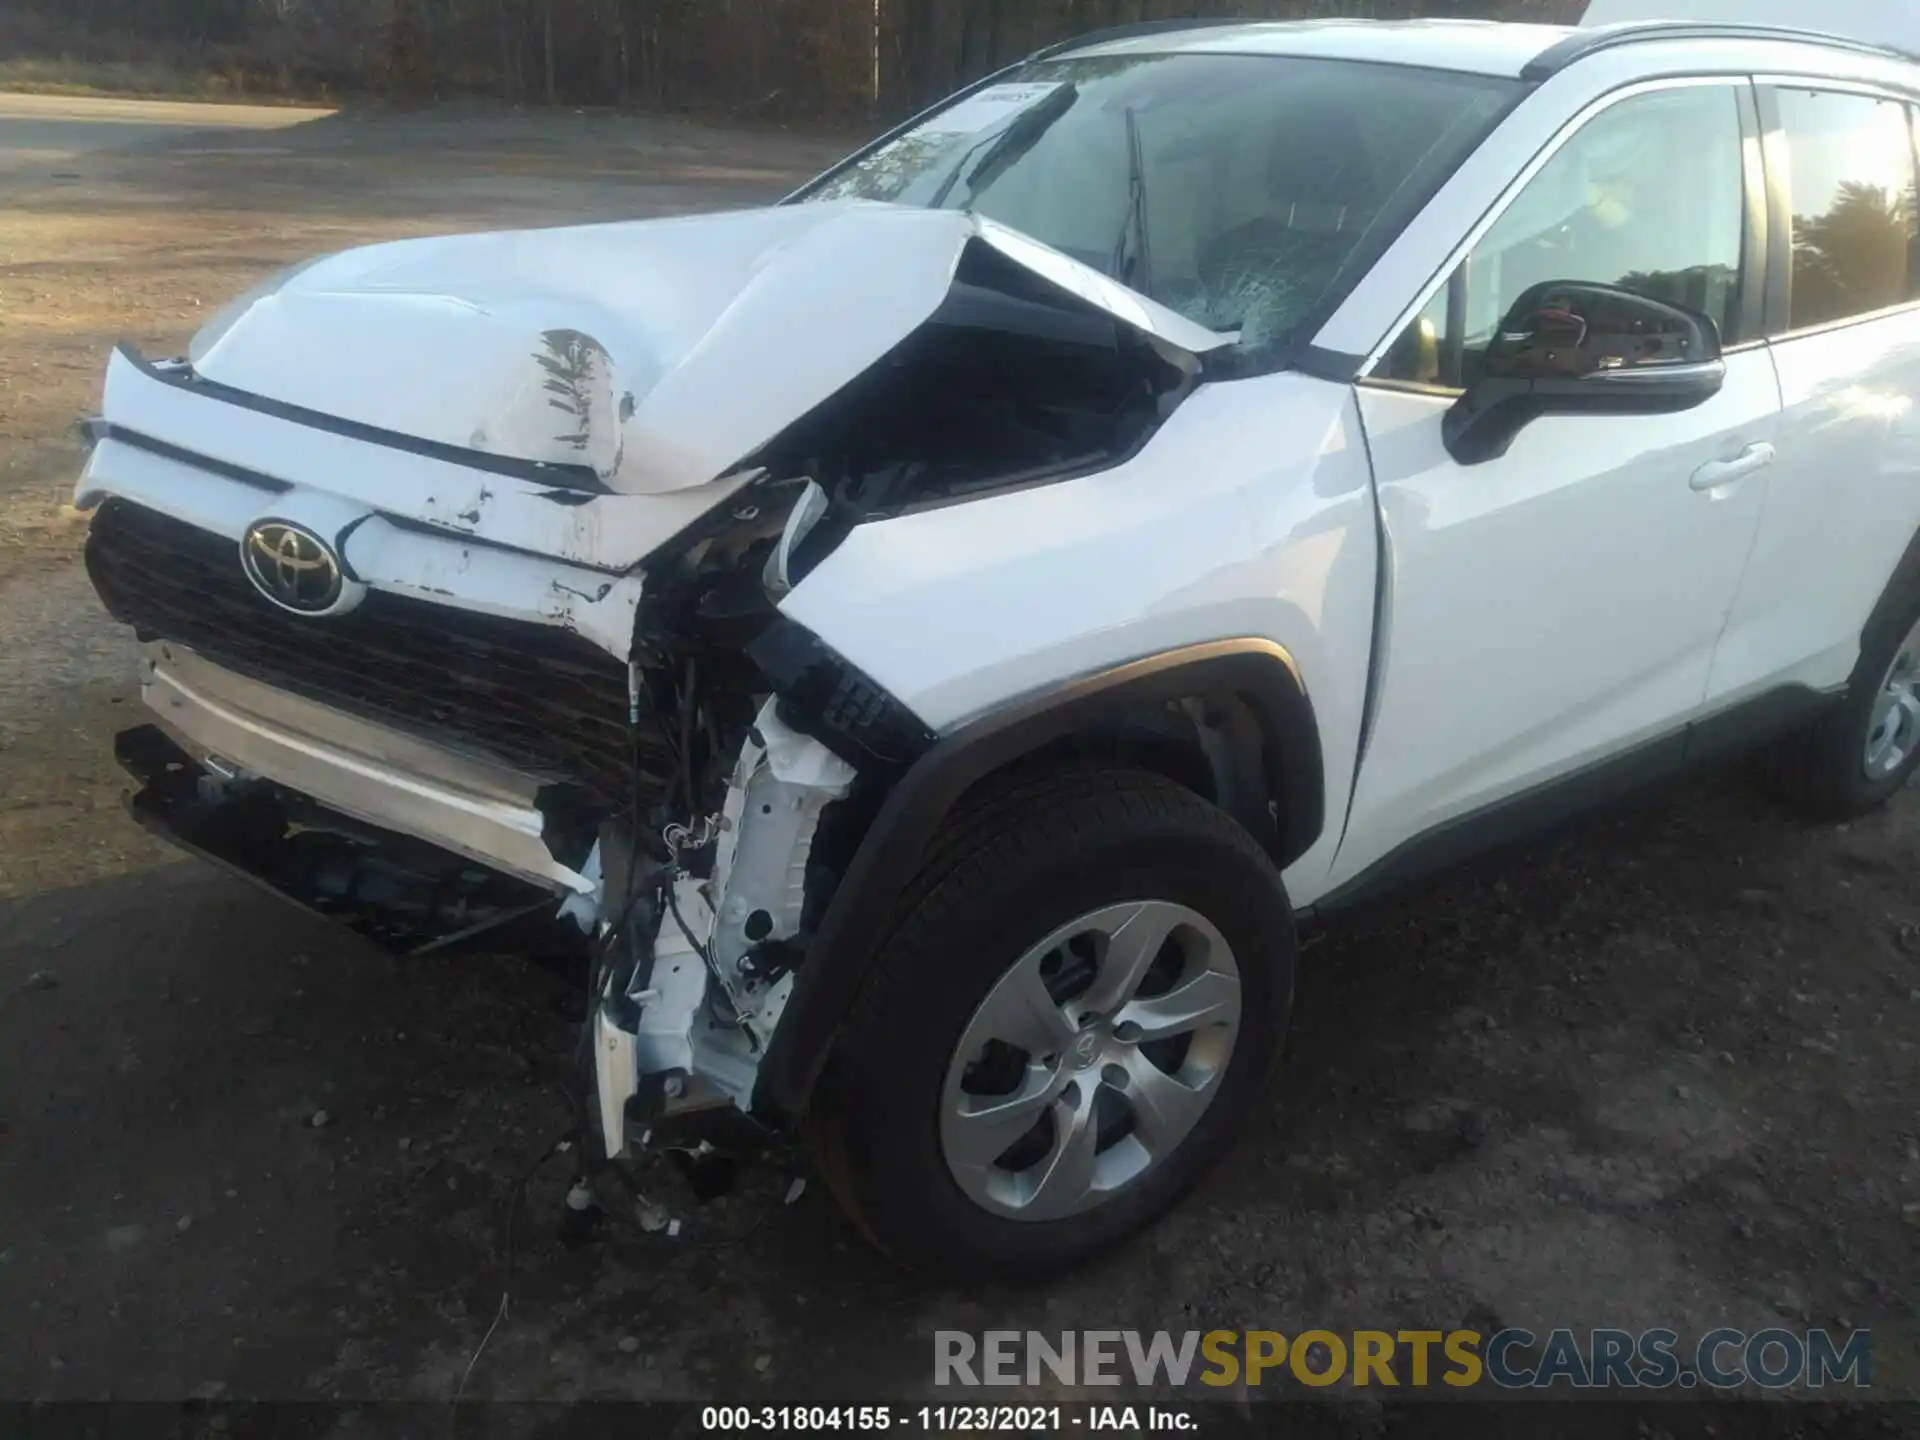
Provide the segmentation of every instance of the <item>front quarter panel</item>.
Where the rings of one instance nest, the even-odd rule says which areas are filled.
[[[1204,386],[1183,404],[1139,453],[1113,470],[862,524],[787,598],[782,608],[943,734],[1010,703],[1032,699],[1081,677],[1185,646],[1242,636],[1272,640],[1293,656],[1313,707],[1326,772],[1326,826],[1285,877],[1296,905],[1310,904],[1323,887],[1350,789],[1373,627],[1377,544],[1367,464],[1351,388],[1299,375],[1280,374]]]

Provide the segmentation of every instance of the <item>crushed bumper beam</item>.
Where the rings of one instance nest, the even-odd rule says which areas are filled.
[[[454,752],[237,674],[172,641],[149,643],[143,662],[142,695],[148,708],[194,753],[221,768],[265,776],[322,804],[381,828],[420,837],[434,845],[557,892],[592,893],[593,883],[555,857],[547,840],[538,780],[494,763]]]
[[[131,817],[157,837],[387,947],[409,952],[462,948],[478,944],[547,951],[583,944],[579,927],[556,920],[554,893],[415,838],[380,829],[267,781],[231,779],[203,766],[158,726],[148,725],[121,732],[115,739],[116,760],[140,786],[126,801]]]

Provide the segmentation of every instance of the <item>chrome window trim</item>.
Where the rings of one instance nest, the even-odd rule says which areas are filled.
[[[1883,83],[1858,79],[1775,73],[1755,74],[1752,79],[1756,86],[1778,89],[1822,91],[1864,96],[1909,105],[1920,104],[1920,78],[1909,89]]]
[[[1766,344],[1777,345],[1902,316],[1920,311],[1920,296],[1872,311],[1776,333],[1769,336]]]
[[[1620,103],[1643,95],[1674,90],[1722,86],[1741,88],[1753,85],[1752,77],[1744,74],[1671,77],[1629,83],[1596,99],[1563,125],[1509,184],[1399,315],[1363,361],[1360,379],[1369,379],[1402,334],[1491,229],[1517,200],[1521,192],[1569,141],[1596,118]]]

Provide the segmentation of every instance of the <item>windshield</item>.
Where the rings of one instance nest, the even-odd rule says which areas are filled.
[[[1210,329],[1240,332],[1242,347],[1261,348],[1285,340],[1323,301],[1352,282],[1356,257],[1375,255],[1486,133],[1517,88],[1516,82],[1395,66],[1286,57],[1186,54],[1074,58],[1036,63],[962,99],[816,183],[802,200],[865,199],[978,212],[1080,260]]]

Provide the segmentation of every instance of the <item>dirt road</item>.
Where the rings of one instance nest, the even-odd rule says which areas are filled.
[[[554,979],[512,961],[398,963],[141,838],[119,814],[107,739],[133,710],[129,645],[98,613],[75,560],[82,526],[63,503],[79,455],[66,430],[89,406],[114,339],[173,353],[208,310],[277,264],[362,241],[487,224],[531,224],[710,207],[775,193],[831,155],[833,143],[577,116],[310,117],[285,127],[173,125],[62,138],[0,106],[0,523],[0,1397],[408,1397],[761,1396],[920,1394],[929,1383],[934,1329],[1624,1327],[1872,1326],[1878,1390],[1920,1397],[1920,796],[1845,831],[1802,829],[1728,777],[1663,796],[1572,839],[1493,864],[1320,935],[1308,952],[1294,1043],[1246,1146],[1182,1209],[1141,1243],[1045,1291],[927,1291],[888,1271],[844,1229],[818,1185],[781,1204],[799,1160],[777,1151],[726,1202],[700,1209],[665,1170],[641,1179],[682,1230],[649,1234],[623,1195],[598,1239],[568,1248],[555,1237],[565,1157],[533,1170],[514,1230],[513,1304],[477,1364],[471,1357],[499,1311],[508,1197],[567,1120],[553,1084],[573,998]]]
[[[56,172],[79,157],[101,151],[125,151],[155,142],[177,139],[183,132],[210,132],[278,130],[322,119],[334,112],[308,108],[197,104],[126,99],[95,99],[45,95],[0,93],[0,175],[39,171]]]

